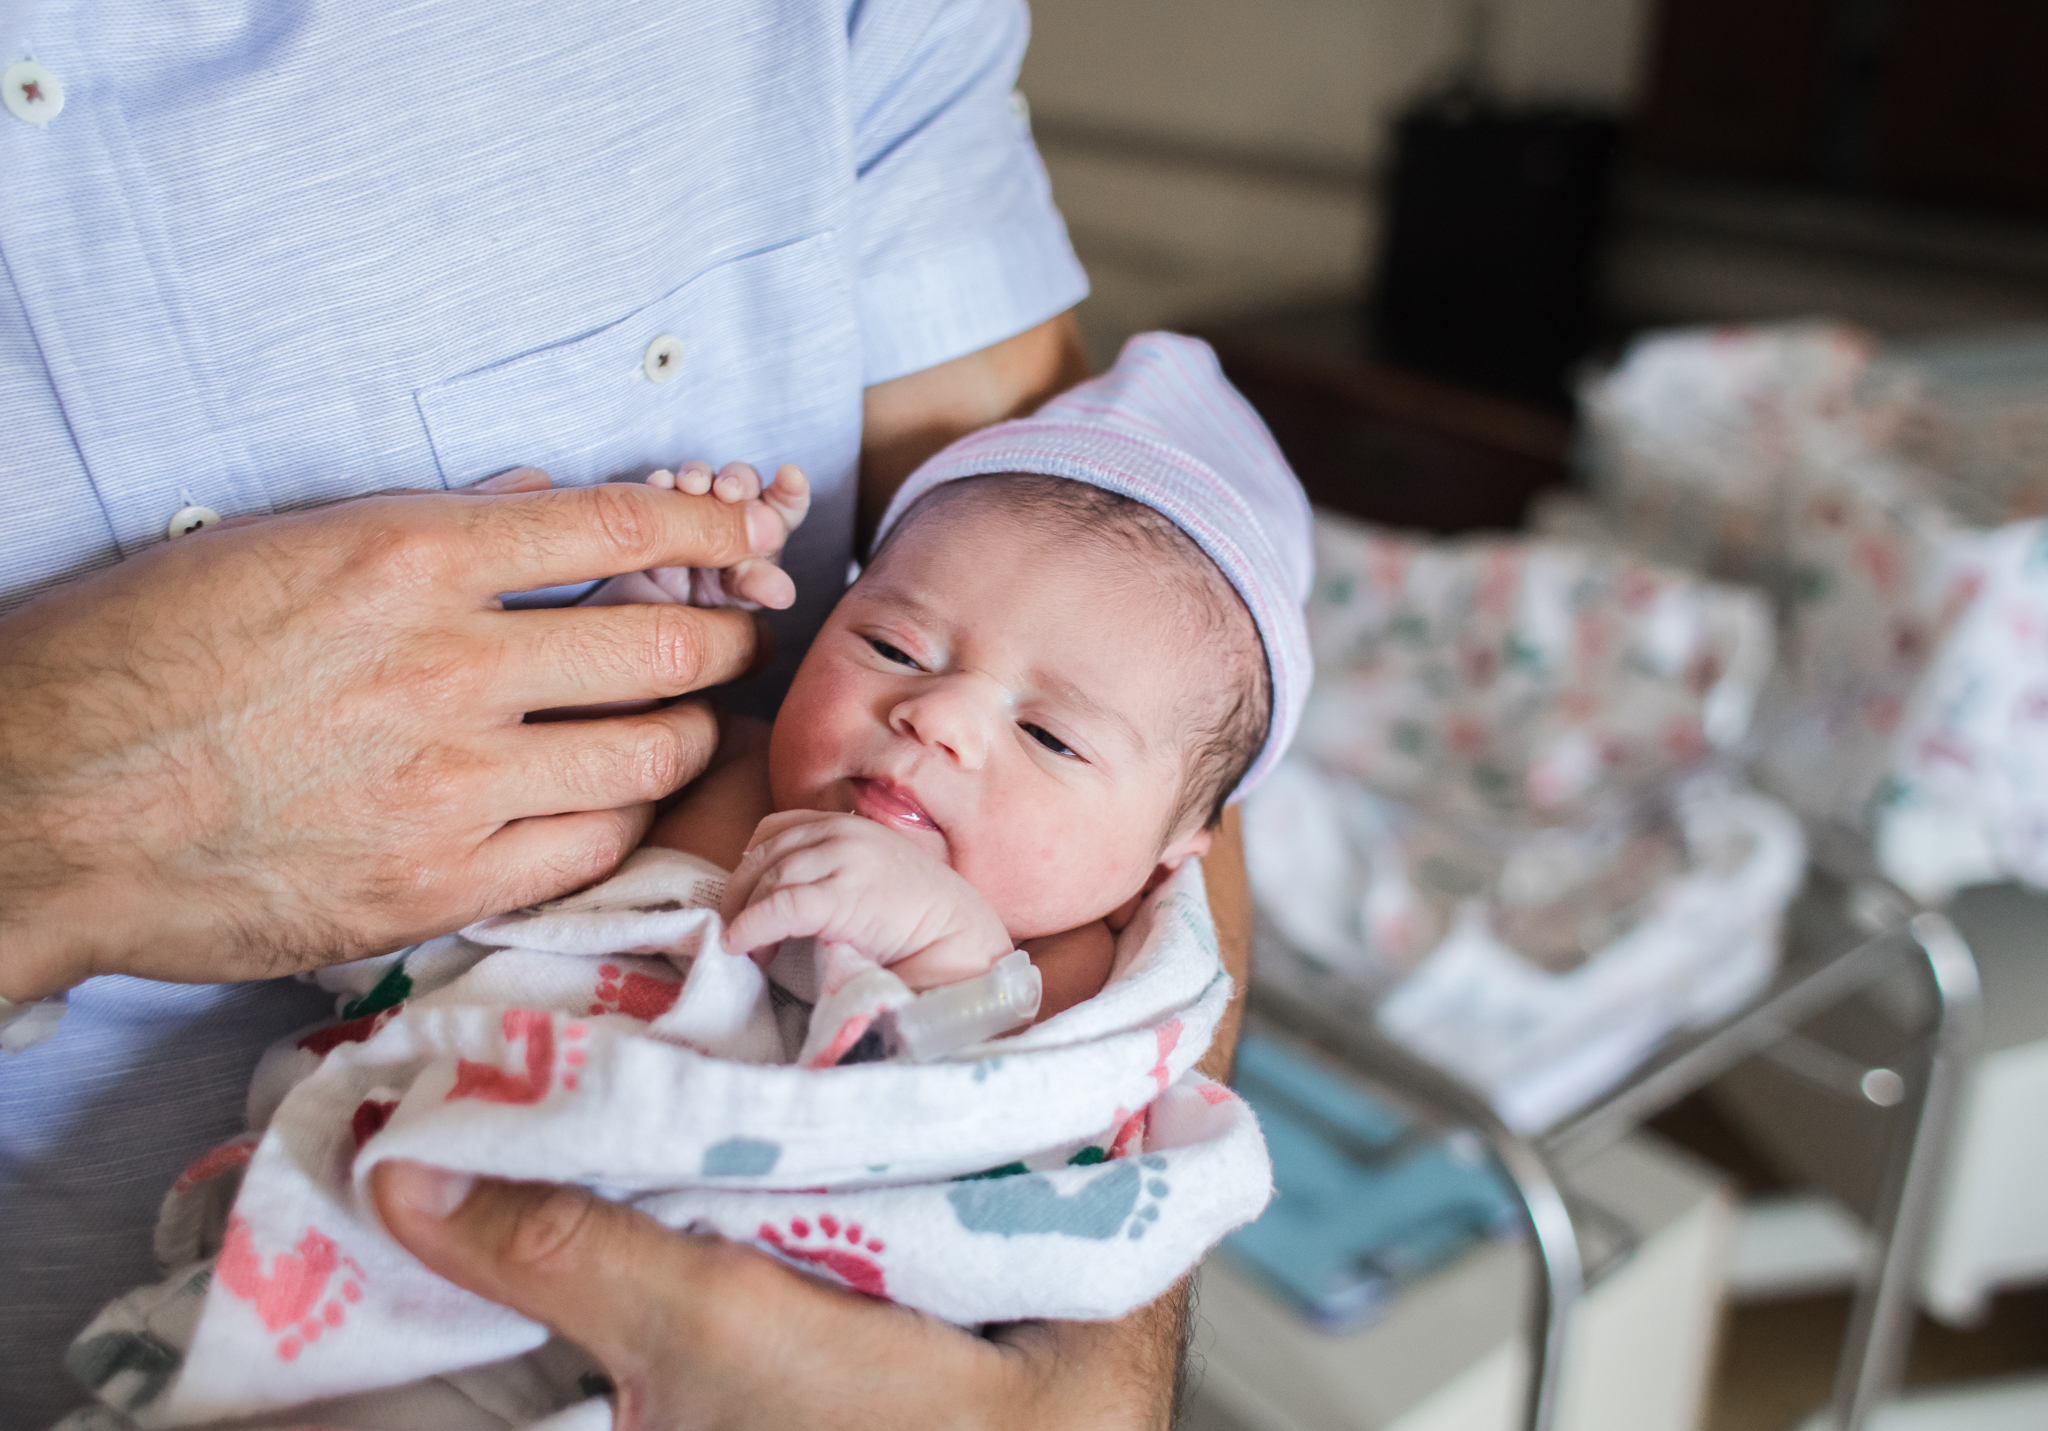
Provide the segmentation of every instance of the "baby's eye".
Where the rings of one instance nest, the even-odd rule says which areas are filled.
[[[1077,754],[1062,741],[1038,725],[1026,722],[1020,724],[1021,728],[1042,746],[1055,754],[1070,756]]]
[[[922,669],[918,662],[896,647],[884,641],[872,637],[866,638],[872,649],[886,660],[915,669]]]

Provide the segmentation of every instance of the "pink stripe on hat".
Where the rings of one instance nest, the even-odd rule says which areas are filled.
[[[1260,418],[1224,377],[1210,347],[1197,340],[1164,332],[1131,337],[1112,370],[1055,399],[1030,418],[1006,422],[969,435],[932,457],[907,479],[890,504],[875,534],[877,543],[918,499],[942,483],[969,477],[1012,472],[1054,476],[1084,482],[1142,502],[1169,517],[1216,563],[1243,599],[1262,639],[1273,687],[1273,715],[1265,744],[1231,799],[1238,799],[1272,767],[1292,739],[1312,678],[1312,663],[1303,613],[1313,566],[1309,507],[1302,489]]]

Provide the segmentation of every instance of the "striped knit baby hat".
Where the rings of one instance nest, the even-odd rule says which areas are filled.
[[[1258,415],[1224,377],[1210,347],[1197,340],[1165,332],[1131,337],[1111,370],[1055,399],[1031,417],[989,427],[959,440],[927,461],[900,488],[878,525],[877,544],[919,498],[947,481],[1000,473],[1042,474],[1084,482],[1144,503],[1172,519],[1216,563],[1249,608],[1263,644],[1272,683],[1273,712],[1265,744],[1231,798],[1241,798],[1278,760],[1295,732],[1311,681],[1312,663],[1303,612],[1312,572],[1310,510],[1300,485]]]

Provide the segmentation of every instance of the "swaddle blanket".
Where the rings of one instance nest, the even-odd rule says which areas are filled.
[[[542,1327],[435,1278],[386,1236],[367,1198],[367,1174],[385,1158],[408,1158],[476,1174],[585,1184],[673,1225],[752,1242],[806,1270],[963,1324],[1027,1318],[1115,1318],[1160,1295],[1228,1231],[1256,1217],[1270,1194],[1270,1168],[1254,1117],[1228,1090],[1192,1072],[1230,999],[1198,868],[1192,861],[1150,896],[1120,938],[1110,981],[1098,995],[1023,1032],[926,1065],[788,1066],[809,1022],[806,1007],[718,943],[723,873],[685,854],[645,849],[603,885],[335,975],[343,1017],[271,1051],[251,1087],[250,1132],[197,1160],[167,1199],[157,1245],[170,1279],[114,1302],[77,1340],[69,1363],[107,1403],[146,1428],[254,1417],[321,1398],[349,1397],[347,1425],[450,1423],[444,1393],[456,1387],[480,1425],[529,1423],[570,1400]],[[785,951],[772,973],[801,985],[805,963]]]

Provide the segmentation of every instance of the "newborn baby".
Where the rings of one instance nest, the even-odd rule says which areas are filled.
[[[1117,494],[1059,477],[999,474],[939,485],[895,523],[807,653],[772,729],[733,717],[713,767],[653,829],[648,843],[685,850],[735,872],[723,901],[729,949],[772,951],[783,938],[811,935],[886,965],[915,990],[981,973],[1018,946],[1030,952],[1045,985],[1040,1016],[1055,1014],[1100,990],[1109,973],[1115,941],[1145,891],[1208,847],[1212,825],[1266,738],[1272,694],[1259,634],[1241,598],[1196,544],[1160,512]]]
[[[196,1163],[167,1202],[160,1256],[199,1267],[115,1303],[77,1342],[72,1368],[143,1426],[198,1424],[388,1386],[328,1424],[458,1424],[449,1395],[510,1425],[573,1398],[578,1364],[540,1348],[515,1377],[493,1366],[539,1345],[543,1330],[437,1282],[376,1228],[362,1188],[376,1160],[405,1156],[490,1175],[575,1179],[627,1198],[661,1221],[748,1239],[857,1288],[964,1322],[1119,1314],[1153,1298],[1266,1201],[1271,1177],[1253,1119],[1227,1091],[1192,1072],[1229,999],[1195,863],[1227,801],[1279,758],[1307,693],[1308,506],[1270,439],[1199,343],[1154,334],[1131,342],[1116,369],[1029,418],[965,438],[914,473],[883,518],[871,559],[811,647],[771,728],[728,717],[717,755],[616,877],[581,894],[498,918],[361,973],[343,1020],[273,1052],[251,1093],[251,1133]],[[902,997],[982,975],[1021,946],[1043,981],[1037,1026],[938,1063],[840,1067],[879,1006],[834,1007],[839,992],[887,983]],[[596,599],[787,600],[786,576],[760,565],[725,573],[650,572],[614,583]],[[818,1012],[770,999],[755,966],[808,939]],[[753,501],[757,478],[694,465],[665,481]],[[758,498],[800,522],[806,497],[801,474],[785,468]]]

